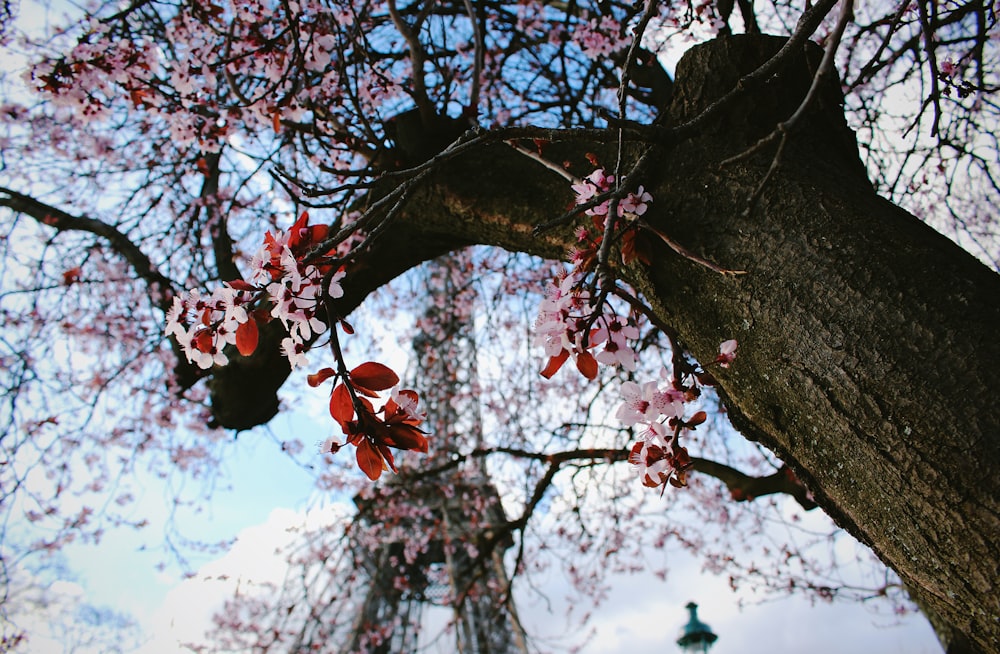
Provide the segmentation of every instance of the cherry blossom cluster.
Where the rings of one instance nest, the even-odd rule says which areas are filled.
[[[265,234],[263,245],[252,258],[250,279],[227,282],[207,296],[195,289],[175,298],[167,317],[166,334],[174,336],[189,360],[203,369],[228,364],[226,346],[234,346],[241,356],[251,356],[258,346],[259,325],[278,319],[288,334],[281,342],[281,350],[293,368],[308,365],[305,353],[314,339],[327,330],[327,322],[319,317],[325,300],[342,297],[344,269],[333,269],[339,250],[331,250],[315,264],[305,263],[306,258],[330,232],[326,225],[308,225],[308,213],[304,211],[289,231]],[[326,367],[308,376],[308,382],[313,388],[332,378],[339,381],[331,392],[330,413],[347,437],[347,443],[355,446],[358,466],[373,482],[386,470],[398,471],[390,448],[428,453],[428,440],[419,426],[425,419],[418,411],[419,395],[413,390],[395,388],[400,377],[384,364],[369,361],[347,371],[335,327],[330,336],[339,369]],[[323,453],[336,453],[343,445],[330,438],[321,447]],[[391,394],[377,410],[371,401],[389,389]],[[341,319],[340,323],[349,334],[353,329]]]
[[[204,369],[229,363],[224,347],[232,344],[243,357],[255,352],[259,338],[259,325],[276,318],[283,323],[288,334],[281,343],[281,349],[293,369],[308,364],[305,353],[311,340],[326,330],[327,325],[318,315],[322,308],[322,287],[326,283],[329,298],[339,298],[344,294],[340,282],[345,274],[343,270],[332,272],[330,264],[312,265],[303,263],[302,258],[308,250],[327,235],[328,228],[322,225],[308,226],[308,213],[304,212],[287,232],[267,233],[262,246],[252,258],[250,282],[233,279],[206,296],[196,289],[175,297],[167,318],[166,333],[175,337],[189,361]]]
[[[591,270],[595,266],[604,236],[607,218],[611,204],[609,196],[601,201],[603,196],[610,195],[615,179],[614,175],[608,175],[603,168],[599,168],[579,182],[572,184],[572,188],[576,195],[576,204],[583,206],[584,213],[592,218],[593,230],[581,226],[577,231],[578,244],[571,254],[572,261],[580,270]],[[640,238],[638,219],[645,214],[652,199],[651,194],[640,185],[635,192],[629,192],[617,202],[616,220],[625,220],[628,226],[620,232],[620,242],[622,262],[628,264],[636,260],[648,264],[649,260],[644,242]]]
[[[345,26],[354,30],[358,12],[343,8],[335,9],[318,2],[275,3],[258,2],[214,3],[206,10],[201,3],[181,3],[161,28],[169,46],[159,46],[151,39],[121,39],[119,22],[128,24],[128,10],[105,22],[94,18],[84,25],[75,45],[59,58],[37,62],[27,74],[27,82],[53,99],[54,106],[68,110],[66,115],[87,122],[106,121],[124,110],[167,126],[175,146],[193,146],[204,152],[219,152],[241,127],[260,133],[284,131],[283,121],[294,123],[319,119],[308,108],[317,105],[335,108],[322,118],[342,125],[343,87],[342,73],[354,79],[354,92],[366,111],[374,113],[397,83],[391,71],[364,64],[337,62],[338,53],[346,46],[337,38]],[[220,102],[220,88],[235,93],[237,102]],[[345,156],[344,164],[350,164],[350,152],[334,151],[331,156]],[[308,75],[308,85],[294,81]],[[282,23],[297,27],[281,30]]]
[[[273,305],[269,316],[282,321],[289,335],[282,340],[281,348],[293,369],[308,364],[305,353],[311,340],[325,331],[327,325],[318,315],[322,309],[323,285],[327,284],[326,295],[333,300],[343,296],[341,281],[346,274],[342,269],[332,273],[329,266],[304,264],[301,258],[311,246],[326,236],[326,226],[306,226],[308,215],[304,214],[288,233],[266,234],[264,247],[252,258],[252,280],[264,286],[268,299]]]
[[[629,462],[637,466],[643,485],[654,488],[669,483],[676,487],[685,487],[687,473],[693,464],[685,447],[679,445],[680,437],[685,430],[692,430],[708,418],[703,410],[685,418],[688,405],[700,396],[700,386],[711,382],[710,376],[694,374],[688,384],[683,384],[679,377],[663,373],[662,380],[639,383],[630,380],[623,383],[621,388],[623,401],[616,413],[616,418],[629,428],[639,424],[644,427],[630,453]],[[726,340],[720,346],[720,353],[712,363],[727,368],[736,357],[737,340]]]
[[[576,272],[553,282],[541,303],[535,325],[535,344],[543,347],[549,359],[541,374],[550,379],[572,355],[579,372],[589,379],[597,378],[598,363],[619,366],[631,372],[636,369],[637,355],[627,341],[638,339],[639,330],[633,321],[620,318],[605,301],[595,308],[590,291],[584,287],[584,277]],[[590,351],[602,345],[603,349],[595,355]]]
[[[602,194],[609,193],[615,181],[615,176],[607,174],[603,168],[598,168],[584,179],[571,185],[576,195],[576,203],[582,205],[596,200]],[[619,217],[633,220],[646,212],[653,197],[640,185],[635,193],[631,192],[619,201],[617,212]],[[610,209],[610,200],[605,200],[585,210],[586,214],[594,216],[606,216]]]
[[[689,421],[684,421],[685,405],[697,397],[693,389],[684,389],[671,385],[663,389],[658,381],[652,381],[639,384],[633,381],[627,381],[622,384],[623,402],[615,415],[626,427],[640,424],[645,427],[630,452],[629,462],[639,467],[639,474],[643,484],[648,487],[657,487],[668,482],[677,487],[686,486],[686,473],[692,464],[686,448],[679,445],[679,435],[684,428],[692,428],[706,419],[704,412],[698,412]]]
[[[632,39],[631,35],[625,35],[619,22],[613,17],[609,15],[604,15],[599,18],[592,18],[588,21],[581,21],[574,30],[573,38],[584,54],[592,59],[606,58],[613,53],[628,47]]]
[[[234,345],[242,353],[251,353],[256,347],[258,335],[256,322],[250,319],[246,308],[256,299],[255,294],[226,284],[205,296],[197,288],[175,297],[167,316],[166,334],[175,338],[190,362],[205,370],[215,365],[226,365],[229,360],[223,349],[228,345]]]
[[[620,318],[604,298],[595,297],[587,280],[588,274],[594,271],[605,232],[606,223],[612,202],[610,198],[602,199],[603,195],[609,195],[616,178],[598,167],[593,173],[572,185],[577,205],[582,205],[584,213],[592,218],[593,231],[585,227],[577,229],[577,247],[569,254],[576,270],[552,283],[540,305],[535,325],[535,344],[543,346],[549,359],[541,374],[550,379],[572,355],[579,372],[589,379],[597,377],[598,363],[622,367],[630,372],[636,369],[637,355],[627,341],[639,338],[639,331],[634,321]],[[617,202],[617,217],[631,222],[646,212],[653,197],[640,186],[636,192],[630,192]],[[637,259],[649,262],[636,246],[634,225],[622,232],[622,256],[625,264]],[[603,345],[603,349],[595,355],[591,350]]]
[[[950,58],[940,62],[937,77],[939,81],[943,83],[943,87],[941,93],[945,96],[950,96],[953,91],[957,94],[958,98],[963,99],[973,94],[976,90],[976,86],[969,81],[961,79],[962,71],[959,65]]]

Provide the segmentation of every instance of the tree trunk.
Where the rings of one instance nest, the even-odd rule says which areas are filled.
[[[678,255],[664,244],[655,247],[652,266],[621,271],[641,290],[659,317],[677,331],[684,346],[702,361],[712,361],[722,340],[738,338],[739,356],[730,369],[717,371],[720,391],[737,429],[780,454],[839,524],[868,545],[900,575],[919,600],[984,651],[1000,651],[1000,433],[995,399],[1000,387],[1000,276],[914,217],[875,195],[859,164],[855,142],[845,124],[835,88],[824,96],[785,150],[779,169],[748,216],[743,213],[772,160],[773,148],[723,168],[720,161],[747,148],[793,113],[809,84],[812,69],[802,55],[775,80],[740,100],[694,137],[663,151],[638,179],[654,194],[647,220],[686,248],[724,267],[748,272],[738,277],[721,275]],[[531,227],[561,214],[573,198],[566,180],[503,145],[484,146],[438,170],[375,247],[367,263],[382,281],[456,244],[483,243],[560,258],[573,240],[568,227],[534,236]],[[670,118],[675,124],[695,115],[775,51],[782,41],[763,37],[725,38],[696,48],[679,64]],[[584,154],[605,147],[596,143],[574,142],[551,146],[550,159],[585,164]],[[351,274],[345,280],[344,314],[382,282]]]

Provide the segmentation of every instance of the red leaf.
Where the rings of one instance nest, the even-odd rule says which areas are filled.
[[[598,374],[598,364],[595,358],[588,352],[581,352],[576,359],[576,364],[578,371],[588,379],[592,380],[596,378]]]
[[[192,340],[192,344],[194,348],[201,352],[210,353],[214,350],[214,333],[208,329],[199,329],[194,336]]]
[[[353,327],[350,323],[345,320],[341,319],[340,324],[345,333],[352,336],[355,332]]]
[[[241,291],[246,291],[250,292],[258,290],[256,287],[241,279],[238,279],[226,282],[226,285],[236,290]]]
[[[328,226],[320,224],[321,225],[313,225],[308,227],[305,233],[308,244],[316,244],[323,240],[327,235],[329,230]]]
[[[264,325],[269,323],[273,317],[270,310],[266,308],[261,309],[256,309],[250,312],[250,318],[258,323],[258,325]]]
[[[387,464],[389,469],[398,474],[398,470],[395,464],[393,456],[387,445],[379,443],[377,448],[386,464]],[[382,469],[386,469],[384,465]]]
[[[320,370],[315,373],[308,375],[307,382],[311,387],[317,387],[325,381],[336,374],[335,370],[328,367]]]
[[[707,414],[703,411],[700,411],[695,414],[688,420],[684,424],[689,428],[693,428],[700,424],[704,423],[707,418]]]
[[[386,440],[386,444],[401,450],[414,450],[427,454],[429,447],[428,442],[426,438],[420,430],[414,426],[403,423],[399,423],[389,426],[389,436]]]
[[[258,344],[259,334],[257,324],[251,317],[247,322],[242,323],[238,326],[235,334],[236,342],[236,346],[241,355],[246,356],[250,356],[255,350]]]
[[[307,228],[309,217],[308,211],[303,211],[300,216],[288,231],[287,247],[295,253],[297,247],[302,243],[303,239],[307,232]]]
[[[63,281],[63,285],[70,286],[80,280],[81,272],[81,267],[77,266],[67,270],[62,273]]]
[[[547,364],[540,374],[547,379],[550,379],[562,366],[568,358],[569,354],[568,350],[562,350],[560,353],[550,358]]]
[[[368,439],[364,437],[357,445],[356,455],[358,464],[362,471],[373,481],[377,480],[380,476],[385,467],[384,461],[382,456]]]
[[[340,425],[344,433],[350,435],[349,422],[354,418],[354,409],[348,389],[343,383],[336,386],[331,394],[330,403],[330,411],[331,415]]]
[[[350,380],[359,391],[372,396],[375,391],[387,390],[400,382],[397,374],[385,365],[375,362],[366,362],[353,369],[350,373]]]

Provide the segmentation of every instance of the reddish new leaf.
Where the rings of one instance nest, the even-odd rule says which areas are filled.
[[[252,292],[258,290],[256,287],[241,279],[235,279],[224,283],[229,287],[234,289],[240,291]]]
[[[403,423],[398,423],[389,426],[389,435],[386,440],[386,444],[397,449],[418,451],[426,454],[430,448],[427,440],[422,431],[415,426]]]
[[[380,476],[385,467],[383,458],[372,443],[367,438],[363,438],[357,445],[356,454],[358,464],[362,471],[373,481],[377,480]]]
[[[558,371],[569,357],[569,352],[563,349],[560,353],[550,358],[547,364],[540,374],[547,379],[551,379],[554,374]]]
[[[594,380],[598,374],[598,363],[594,357],[588,352],[582,352],[577,356],[576,360],[577,370],[589,380]]]
[[[317,387],[331,377],[336,375],[336,371],[331,368],[327,367],[307,376],[307,383],[312,387]]]
[[[383,469],[386,469],[386,466],[394,472],[398,474],[398,470],[395,464],[392,452],[386,444],[378,443],[377,448],[382,457],[384,462]]]
[[[199,351],[209,353],[213,351],[214,347],[214,333],[208,329],[199,329],[195,334],[192,340],[193,347]]]
[[[705,411],[700,411],[696,413],[685,423],[687,427],[692,429],[697,426],[705,422],[707,415]]]
[[[366,362],[353,369],[350,373],[350,380],[357,390],[365,394],[374,396],[375,392],[389,389],[399,383],[399,379],[395,372],[386,366],[376,362]]]
[[[236,342],[236,346],[241,355],[246,356],[250,356],[255,350],[258,344],[259,335],[257,323],[252,318],[246,322],[242,323],[238,326],[235,334]]]
[[[308,225],[309,215],[307,211],[303,211],[300,216],[288,231],[287,247],[294,252],[303,240]]]
[[[348,423],[354,418],[354,409],[350,394],[347,388],[343,383],[336,386],[331,394],[330,403],[330,411],[331,415],[340,425],[345,434],[351,435]]]
[[[80,265],[67,270],[62,273],[63,283],[66,286],[70,286],[79,281],[82,271]]]

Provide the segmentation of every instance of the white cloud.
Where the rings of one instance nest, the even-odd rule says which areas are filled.
[[[231,548],[222,556],[202,566],[195,575],[182,581],[169,591],[160,607],[154,613],[147,628],[150,634],[150,640],[139,650],[139,654],[170,654],[190,651],[184,643],[205,643],[205,635],[213,626],[213,616],[238,589],[245,589],[271,582],[278,583],[283,579],[287,569],[286,561],[275,552],[294,541],[298,528],[305,526],[309,529],[335,524],[348,513],[343,505],[332,504],[325,507],[303,511],[281,508],[273,509],[264,522],[241,530]]]

